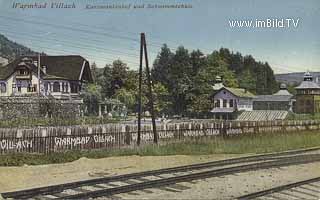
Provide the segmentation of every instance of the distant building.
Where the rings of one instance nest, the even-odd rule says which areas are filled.
[[[296,113],[312,114],[316,113],[320,113],[320,87],[317,83],[313,82],[313,78],[311,74],[308,72],[304,74],[304,78],[300,85],[295,88],[297,92],[296,97]]]
[[[260,95],[256,96],[253,100],[253,110],[281,110],[292,111],[293,109],[293,103],[294,101],[293,96],[287,89],[286,84],[281,84],[280,86],[280,90],[276,93],[272,95]]]
[[[218,87],[221,89],[215,90],[215,91],[212,97],[213,107],[211,111],[215,119],[234,119],[237,111],[252,111],[253,109],[253,99],[255,96],[251,93],[245,89],[239,88],[231,88],[223,86],[222,83],[218,82],[218,86],[222,86],[223,87]]]
[[[77,55],[71,55],[69,56],[40,56],[40,78],[38,75],[38,57],[34,56],[25,56],[15,60],[7,65],[0,68],[0,96],[30,96],[38,94],[40,89],[40,96],[51,96],[57,99],[70,98],[78,98],[84,83],[93,81],[88,61],[82,57]],[[38,86],[40,81],[40,87]]]

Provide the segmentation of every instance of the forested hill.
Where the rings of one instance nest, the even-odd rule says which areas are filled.
[[[154,64],[152,71],[152,75],[155,82],[164,85],[168,90],[173,107],[173,113],[183,113],[189,110],[193,112],[210,109],[211,104],[209,98],[212,93],[212,86],[215,82],[215,77],[218,75],[222,77],[225,85],[231,87],[241,87],[247,89],[255,94],[272,94],[278,90],[278,84],[275,79],[273,71],[267,62],[256,61],[251,55],[242,56],[239,52],[234,53],[225,48],[215,51],[208,55],[204,55],[200,50],[189,51],[183,47],[178,47],[174,53],[164,44]]]
[[[14,59],[19,55],[32,55],[37,53],[33,51],[29,48],[12,41],[11,41],[3,35],[0,34],[0,57],[2,57],[7,59],[10,61]]]

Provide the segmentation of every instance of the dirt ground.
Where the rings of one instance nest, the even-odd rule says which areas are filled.
[[[199,180],[194,183],[179,183],[179,184],[163,188],[155,189],[147,189],[152,192],[136,191],[131,193],[115,195],[112,199],[189,199],[195,200],[200,199],[220,200],[221,199],[234,199],[243,195],[279,186],[320,176],[320,162],[316,163],[301,165],[279,168],[253,171],[245,173],[239,173],[222,177],[217,177]],[[294,199],[288,196],[284,199]],[[176,190],[176,192],[171,191],[167,191],[167,189],[172,190]],[[98,198],[101,199],[109,199],[107,198]],[[320,198],[320,190],[319,192],[319,200]],[[304,199],[302,197],[297,199]]]
[[[184,165],[231,158],[248,155],[215,155],[193,156],[151,156],[143,157],[137,156],[117,157],[113,157],[101,159],[91,159],[83,158],[70,163],[35,166],[9,167],[0,167],[0,192],[5,192],[70,182],[100,177],[164,168]],[[194,181],[191,183],[181,183],[171,186],[143,191],[137,191],[126,194],[118,194],[111,199],[232,199],[242,195],[277,186],[320,176],[320,162],[315,163],[292,166],[234,174],[222,177],[217,177]],[[101,199],[110,199],[108,198],[98,198]]]
[[[143,157],[137,156],[113,157],[100,159],[92,159],[82,158],[73,162],[62,164],[57,164],[34,166],[10,167],[0,167],[0,193],[37,187],[52,185],[100,177],[116,175],[156,169],[178,166],[224,159],[235,157],[243,156],[245,155],[214,155],[192,156],[187,156],[180,155],[176,156],[147,156]]]

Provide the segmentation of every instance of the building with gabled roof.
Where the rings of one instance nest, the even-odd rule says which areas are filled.
[[[226,87],[224,86],[217,90],[216,89],[212,96],[213,108],[211,111],[215,119],[234,119],[236,116],[237,111],[252,111],[253,107],[253,101],[252,101],[255,96],[255,95],[245,89],[240,88],[236,88]]]
[[[25,96],[39,94],[43,96],[51,96],[58,99],[67,98],[78,98],[84,83],[93,82],[89,62],[81,56],[77,55],[53,56],[41,55],[40,58],[36,56],[24,56],[17,59],[5,66],[0,68],[0,96]],[[38,74],[38,67],[40,67],[40,74]]]

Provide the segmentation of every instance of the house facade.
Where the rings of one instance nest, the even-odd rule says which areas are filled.
[[[311,114],[320,113],[320,87],[317,83],[313,81],[313,79],[312,75],[308,72],[304,74],[304,78],[300,85],[295,88],[297,92],[296,97],[296,104],[295,109],[296,113],[305,114]]]
[[[213,104],[213,108],[211,111],[215,119],[234,119],[237,111],[252,111],[253,109],[253,98],[255,97],[253,94],[246,90],[241,88],[234,88],[222,87],[213,94],[212,99]]]
[[[4,97],[13,96],[31,96],[40,94],[42,96],[51,96],[57,99],[69,98],[79,98],[84,83],[92,82],[92,77],[89,62],[81,56],[73,55],[69,56],[25,56],[17,59],[5,66],[0,68],[0,96]]]

